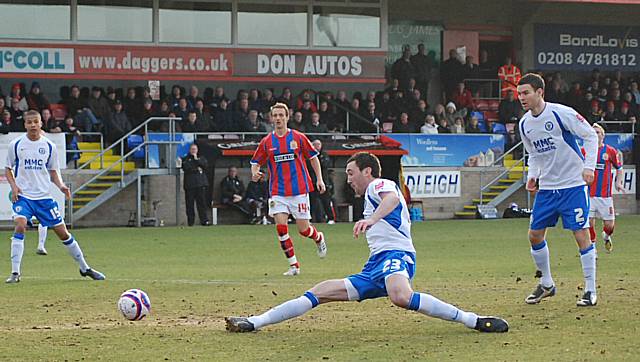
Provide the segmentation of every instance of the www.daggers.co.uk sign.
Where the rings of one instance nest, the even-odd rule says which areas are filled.
[[[384,59],[385,53],[372,51],[363,52],[275,50],[250,49],[150,47],[68,45],[61,45],[56,47],[31,45],[27,46],[15,44],[0,44],[0,77],[19,76],[34,74],[44,77],[48,74],[67,75],[71,78],[117,78],[125,76],[129,79],[175,79],[179,78],[198,79],[226,78],[230,80],[248,78],[257,79],[286,78],[290,81],[307,81],[382,82],[384,78]]]

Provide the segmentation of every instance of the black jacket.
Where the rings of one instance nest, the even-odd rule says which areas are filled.
[[[269,198],[269,192],[267,182],[263,181],[255,182],[251,181],[248,185],[245,195],[245,199],[250,200],[263,201],[267,201]]]
[[[185,190],[188,189],[208,186],[207,171],[208,166],[207,161],[204,157],[199,157],[197,160],[190,154],[182,158],[182,167],[184,174],[184,181],[183,185]]]
[[[232,199],[234,194],[242,196],[245,194],[245,189],[244,185],[240,179],[236,176],[235,178],[231,178],[230,176],[226,176],[221,182],[221,198],[223,202],[226,200]]]

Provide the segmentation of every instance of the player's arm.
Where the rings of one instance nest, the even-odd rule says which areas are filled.
[[[8,182],[11,188],[12,193],[11,198],[12,202],[16,202],[18,200],[18,196],[22,191],[17,185],[13,171],[13,165],[16,165],[16,157],[17,157],[16,153],[10,151],[15,149],[15,141],[10,143],[6,158],[5,175]]]
[[[71,197],[70,189],[64,183],[61,178],[58,170],[56,169],[52,169],[54,170],[49,170],[49,171],[51,182],[55,184],[58,188],[65,196],[68,201]]]
[[[13,172],[12,168],[6,166],[5,170],[5,174],[7,181],[8,182],[10,186],[12,191],[11,200],[12,202],[16,202],[18,199],[18,195],[22,192],[21,190],[17,185]]]
[[[372,215],[368,219],[364,219],[359,221],[354,225],[354,229],[353,234],[356,239],[360,234],[365,232],[368,228],[376,223],[385,217],[393,211],[397,207],[400,202],[400,198],[398,197],[397,193],[391,192],[380,192],[379,195],[381,199],[381,202]]]
[[[58,188],[65,196],[67,200],[71,198],[71,193],[69,188],[65,185],[60,176],[59,169],[58,155],[57,148],[55,144],[51,144],[51,153],[49,159],[49,161],[46,166],[49,171],[50,177],[51,182],[55,184]]]
[[[309,160],[311,166],[314,171],[317,178],[316,187],[317,185],[318,190],[321,194],[325,192],[326,188],[325,184],[323,180],[321,169],[321,165],[317,155],[316,155]]]
[[[533,151],[534,147],[530,139],[526,135],[523,129],[523,120],[521,120],[519,125],[520,129],[521,137],[526,152],[529,156],[528,161],[528,171],[526,187],[527,190],[532,192],[537,190],[537,180],[539,176],[540,170],[537,157],[538,157],[537,153]]]
[[[624,189],[623,184],[623,163],[621,154],[618,150],[613,150],[611,157],[611,162],[613,166],[616,170],[615,175],[615,184],[616,190],[621,191]]]
[[[266,137],[261,140],[261,141],[255,151],[250,162],[251,166],[251,172],[252,178],[251,176],[252,181],[257,182],[262,178],[263,174],[260,170],[261,166],[262,165],[267,162],[268,156],[266,149]]]
[[[562,120],[566,120],[566,125],[569,129],[569,131],[583,140],[583,146],[585,153],[583,176],[584,181],[588,184],[592,184],[594,177],[594,173],[596,162],[598,146],[598,137],[594,129],[588,123],[583,116],[573,110],[570,112],[566,112],[566,117]]]

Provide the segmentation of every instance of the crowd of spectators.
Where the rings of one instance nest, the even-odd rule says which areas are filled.
[[[388,84],[383,89],[353,93],[350,98],[343,89],[336,92],[316,92],[306,89],[296,95],[286,86],[277,96],[273,88],[240,90],[233,96],[228,96],[222,86],[204,88],[203,93],[195,84],[187,88],[174,84],[166,95],[161,93],[160,100],[153,100],[149,87],[111,88],[69,86],[60,88],[61,98],[54,104],[45,96],[39,82],[33,82],[27,91],[25,84],[15,83],[5,96],[0,89],[0,132],[24,131],[22,113],[30,108],[41,112],[45,130],[79,135],[88,132],[101,132],[108,143],[117,140],[150,117],[178,117],[177,132],[252,132],[265,133],[274,129],[268,110],[276,102],[285,102],[291,109],[290,127],[308,133],[358,133],[383,132],[406,133],[478,133],[504,132],[505,127],[494,128],[496,123],[509,126],[515,124],[522,115],[522,109],[512,88],[505,88],[494,94],[505,94],[502,99],[493,103],[496,107],[488,113],[482,108],[483,86],[469,83],[464,80],[491,77],[497,80],[499,68],[514,67],[509,60],[501,67],[486,65],[487,54],[481,51],[481,64],[475,64],[472,57],[466,57],[464,64],[454,49],[449,53],[449,58],[440,65],[440,79],[444,92],[435,104],[429,104],[427,97],[429,84],[435,63],[422,44],[414,55],[407,47],[401,58],[392,65]],[[635,121],[639,114],[640,94],[637,77],[623,77],[621,73],[604,74],[595,69],[588,78],[568,84],[560,73],[543,74],[547,83],[545,100],[563,103],[578,109],[591,123],[602,121]],[[166,122],[149,125],[154,131],[166,131]],[[53,106],[63,107],[65,118],[55,114]]]

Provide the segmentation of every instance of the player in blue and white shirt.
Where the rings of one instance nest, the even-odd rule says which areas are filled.
[[[13,140],[9,145],[5,167],[6,177],[11,187],[12,206],[15,228],[11,244],[11,254],[12,272],[6,283],[16,283],[20,281],[20,270],[24,247],[24,236],[28,221],[34,216],[42,225],[53,229],[79,266],[81,275],[97,280],[105,279],[103,274],[90,268],[85,261],[82,251],[74,238],[68,231],[60,213],[58,204],[51,196],[49,192],[52,182],[70,199],[70,191],[60,178],[57,149],[54,143],[41,134],[42,123],[40,114],[36,111],[27,111],[24,115],[24,122],[27,133]]]
[[[371,254],[362,271],[346,278],[323,281],[312,288],[299,297],[288,301],[260,315],[249,317],[226,317],[226,329],[232,332],[249,332],[302,315],[320,304],[339,301],[359,301],[387,296],[397,306],[437,318],[460,323],[482,332],[508,332],[508,324],[504,319],[493,317],[480,317],[471,312],[466,312],[425,293],[414,292],[411,284],[415,271],[416,263],[415,250],[411,239],[409,214],[407,207],[398,187],[393,181],[379,178],[381,170],[377,157],[365,152],[354,154],[346,163],[347,181],[357,194],[364,195],[365,203],[364,219],[355,224],[353,232],[354,238],[365,233]]]
[[[532,256],[537,267],[542,274],[540,283],[536,288],[525,300],[527,304],[537,304],[544,298],[555,295],[556,288],[550,273],[549,251],[546,240],[546,228],[555,226],[559,217],[562,217],[563,227],[572,231],[579,248],[585,284],[585,293],[577,302],[577,306],[592,306],[597,304],[596,289],[596,272],[595,251],[589,237],[589,202],[588,185],[593,181],[598,145],[598,139],[595,131],[582,116],[570,107],[544,101],[544,80],[538,74],[527,74],[520,81],[518,87],[519,98],[526,112],[519,124],[520,134],[529,157],[529,166],[526,189],[531,192],[537,191],[530,222],[529,235]],[[584,157],[575,139],[582,138],[585,152]]]

